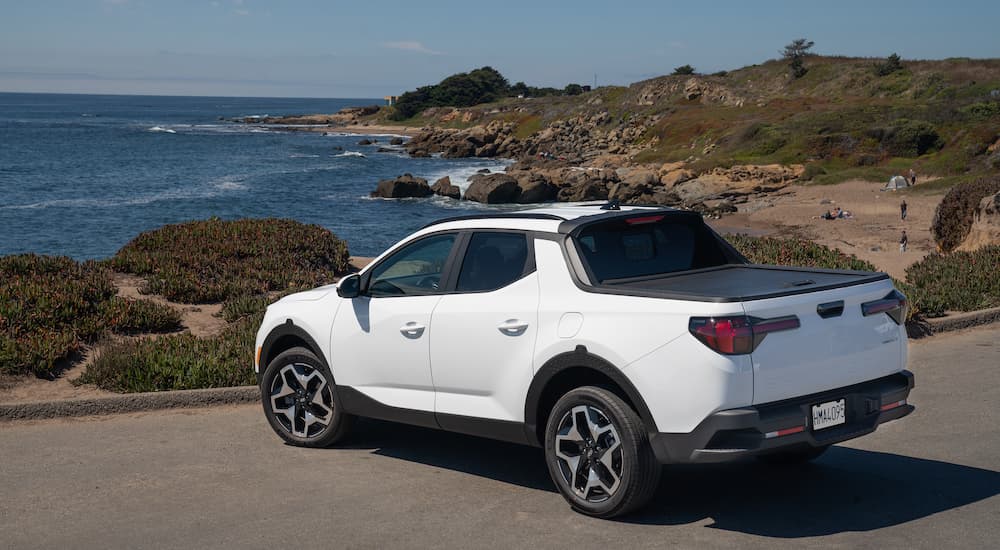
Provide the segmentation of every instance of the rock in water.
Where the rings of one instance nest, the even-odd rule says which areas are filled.
[[[461,193],[460,188],[452,184],[449,176],[444,176],[436,181],[431,187],[431,189],[435,194],[455,199],[461,199]]]
[[[390,139],[390,145],[402,145],[404,140],[402,138],[398,137],[394,137]]]
[[[363,145],[361,146],[367,145],[371,145],[372,143],[372,141],[368,139],[362,139],[357,142],[357,145]]]
[[[498,173],[476,175],[470,178],[470,184],[465,194],[465,199],[488,204],[495,204],[515,202],[521,192],[516,179],[506,174]]]
[[[372,192],[370,196],[384,198],[397,198],[426,197],[432,195],[433,192],[425,179],[412,176],[411,174],[407,173],[394,179],[383,180],[379,182],[376,190]]]

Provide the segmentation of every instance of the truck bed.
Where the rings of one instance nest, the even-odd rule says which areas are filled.
[[[713,302],[735,302],[756,300],[807,293],[864,284],[889,278],[885,273],[747,264],[730,264],[722,266],[682,272],[624,279],[605,280],[598,288],[622,294]]]

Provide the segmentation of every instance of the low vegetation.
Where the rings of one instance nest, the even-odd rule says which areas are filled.
[[[918,304],[923,314],[930,317],[940,316],[949,311],[969,311],[1000,306],[1000,276],[996,273],[1000,265],[1000,245],[990,245],[971,252],[958,251],[945,254],[937,253],[931,254],[907,268],[906,279],[909,285],[908,294],[913,302]]]
[[[147,283],[141,292],[162,295],[173,301],[188,303],[222,302],[236,297],[260,295],[292,288],[310,288],[331,282],[348,268],[348,252],[346,244],[324,228],[284,219],[251,219],[231,221],[213,219],[167,226],[141,234],[120,250],[108,263],[116,270],[146,277]]]
[[[243,319],[226,327],[221,334],[201,339],[188,333],[166,335],[158,338],[129,339],[106,342],[79,382],[94,384],[105,390],[120,392],[138,392],[249,385],[255,383],[251,360],[256,331],[262,316],[258,314]]]
[[[147,277],[148,287],[144,291],[162,294],[174,300],[188,303],[223,302],[221,316],[230,324],[219,334],[201,339],[187,333],[140,339],[111,339],[102,344],[99,354],[81,378],[81,382],[94,384],[106,390],[122,392],[157,391],[252,384],[254,376],[250,367],[255,334],[266,306],[289,292],[331,282],[348,269],[348,251],[345,243],[324,228],[281,219],[224,221],[214,219],[165,227],[142,234],[119,251],[110,262],[115,268]]]
[[[945,252],[952,251],[962,243],[968,235],[973,223],[974,212],[982,200],[987,196],[1000,192],[1000,176],[992,176],[978,179],[953,186],[937,206],[931,228],[932,235],[941,250]]]
[[[727,235],[726,239],[752,263],[853,270],[860,271],[879,271],[873,264],[842,252],[810,241],[799,239],[788,239],[769,237],[754,237],[743,235]]]
[[[0,343],[0,374],[33,374],[50,377],[68,359],[88,344],[111,332],[121,334],[175,331],[180,325],[180,313],[168,306],[147,300],[134,300],[117,297],[111,271],[94,262],[77,262],[69,258],[28,254],[0,257]]]

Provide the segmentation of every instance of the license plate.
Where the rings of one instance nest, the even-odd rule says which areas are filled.
[[[846,423],[846,402],[844,398],[839,400],[823,403],[812,406],[812,422],[813,430],[820,430]]]

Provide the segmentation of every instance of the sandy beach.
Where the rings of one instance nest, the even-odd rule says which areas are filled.
[[[780,236],[800,236],[871,262],[880,269],[899,279],[904,278],[906,267],[937,249],[930,232],[931,221],[942,194],[917,194],[906,191],[881,191],[882,184],[863,181],[849,181],[833,185],[795,185],[785,188],[782,193],[748,205],[745,211],[715,223],[723,227],[744,227],[749,234],[775,233]],[[848,219],[825,220],[819,217],[825,212],[838,206],[854,215]],[[908,233],[909,244],[906,253],[899,252],[899,240],[903,229]],[[905,199],[909,208],[906,221],[900,220],[900,202]]]

